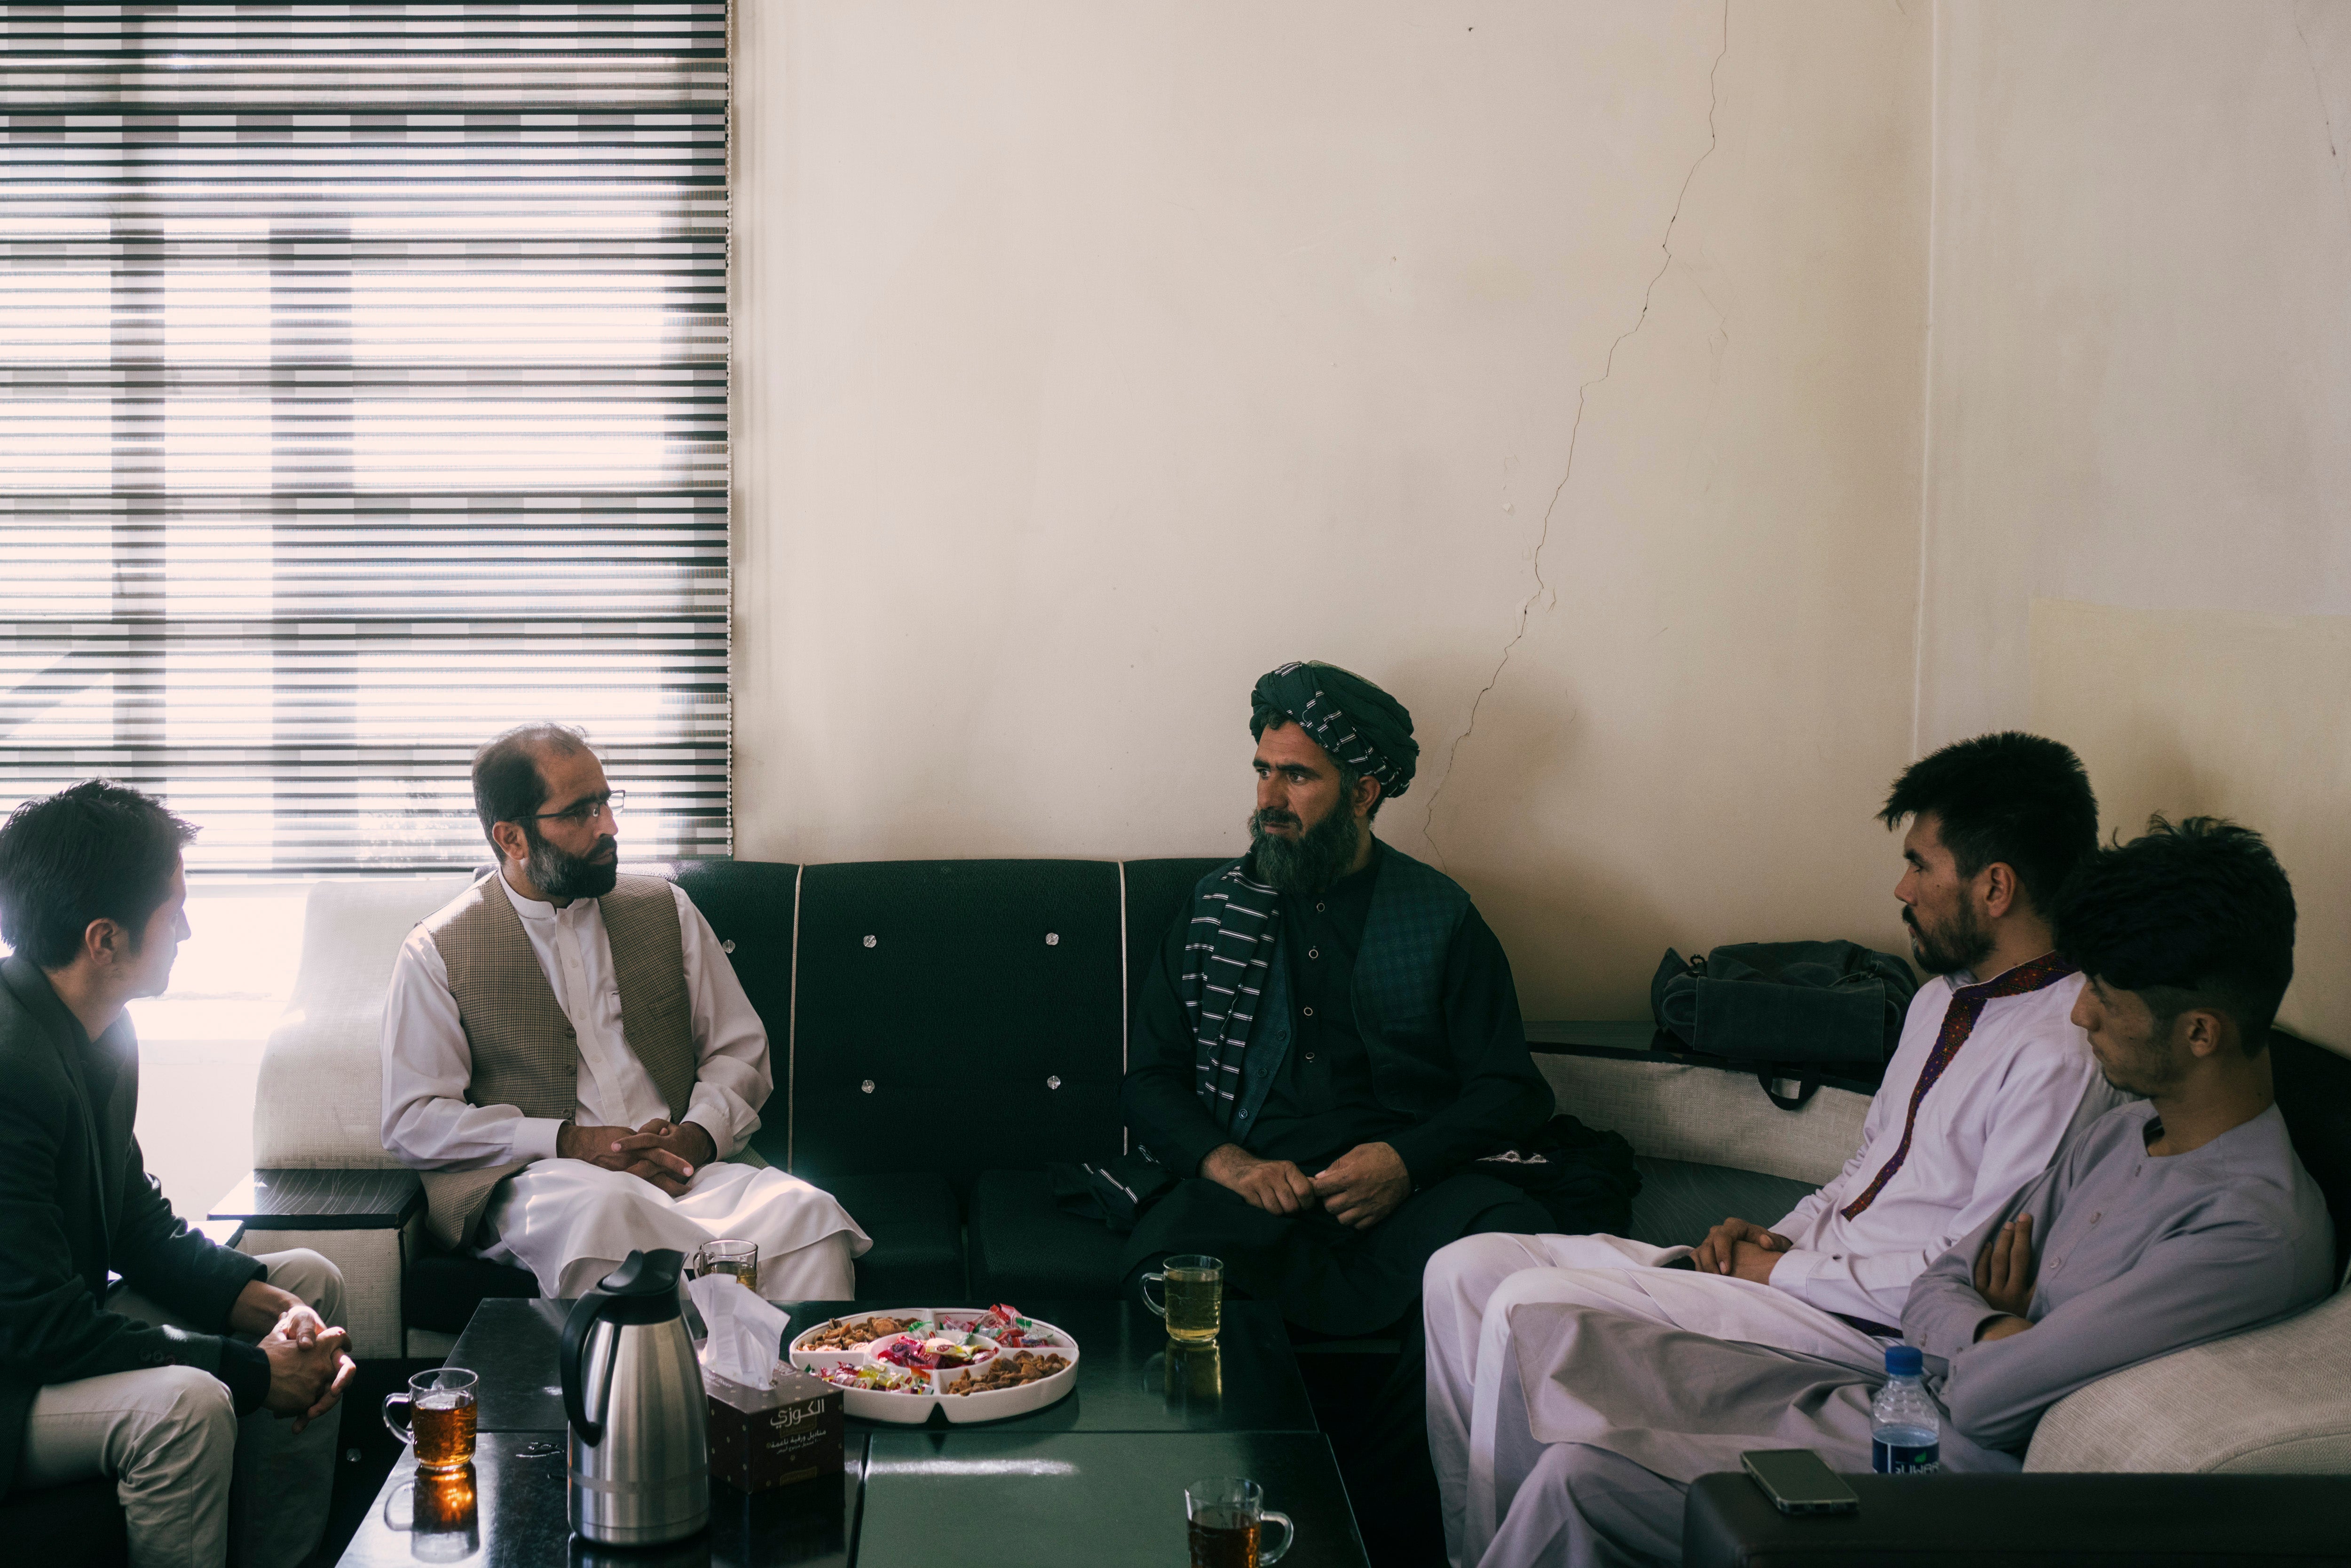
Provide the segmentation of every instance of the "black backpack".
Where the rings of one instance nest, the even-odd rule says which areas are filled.
[[[1810,1097],[1822,1077],[1838,1077],[1875,1083],[1898,1044],[1904,1018],[1917,984],[1907,961],[1849,941],[1729,944],[1691,960],[1668,948],[1652,982],[1652,1004],[1661,1046],[1753,1065],[1774,1102],[1791,1109]],[[1773,1078],[1798,1078],[1804,1087],[1792,1101],[1772,1087]]]

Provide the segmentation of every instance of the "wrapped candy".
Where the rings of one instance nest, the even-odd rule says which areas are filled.
[[[1017,1308],[999,1302],[976,1326],[976,1331],[1008,1349],[1060,1345],[1065,1343],[1059,1335],[1019,1313]]]
[[[843,1363],[817,1369],[816,1375],[826,1382],[841,1387],[886,1392],[928,1392],[931,1375],[926,1372],[871,1364],[849,1364]]]
[[[993,1347],[947,1336],[923,1338],[908,1333],[892,1338],[873,1346],[872,1353],[877,1359],[904,1367],[927,1369],[974,1365],[995,1355]]]

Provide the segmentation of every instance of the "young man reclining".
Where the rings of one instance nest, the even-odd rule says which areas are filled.
[[[1727,1218],[1693,1251],[1604,1236],[1486,1234],[1452,1244],[1432,1259],[1424,1279],[1428,1436],[1442,1494],[1447,1555],[1457,1565],[1478,1562],[1500,1521],[1493,1457],[1499,1431],[1526,1420],[1507,1379],[1514,1309],[1535,1301],[1582,1299],[1581,1270],[1624,1270],[1623,1285],[1681,1331],[1875,1365],[1895,1339],[1913,1280],[2047,1166],[2070,1130],[2086,1126],[2117,1104],[2072,1015],[2084,981],[2054,951],[2048,914],[2060,884],[2096,847],[2097,805],[2080,761],[2060,742],[2011,731],[1956,743],[1916,762],[1896,780],[1879,817],[1890,829],[1908,819],[1903,876],[1896,888],[1918,965],[1935,977],[1912,1000],[1898,1048],[1864,1123],[1863,1142],[1841,1173],[1771,1227]]]
[[[2272,1088],[2267,1033],[2291,974],[2294,906],[2287,878],[2256,833],[2208,818],[2172,826],[2157,819],[2145,837],[2097,854],[2070,881],[2056,907],[2056,939],[2089,978],[2074,1009],[2110,1083],[2149,1098],[2113,1110],[2068,1145],[2056,1162],[1913,1282],[1903,1314],[1904,1339],[1925,1353],[1929,1385],[1948,1413],[1940,1457],[1948,1469],[2012,1471],[2048,1406],[2105,1374],[2294,1312],[2333,1286],[2333,1232],[2321,1196],[2293,1152]],[[1736,1469],[1744,1449],[1810,1447],[1838,1470],[1869,1468],[1870,1403],[1883,1371],[1823,1347],[1781,1349],[1691,1335],[1664,1318],[1620,1270],[1587,1270],[1575,1294],[1516,1308],[1510,1385],[1522,1396],[1519,1423],[1497,1440],[1497,1489],[1506,1516],[1483,1562],[1488,1564],[1672,1563],[1677,1560],[1686,1486],[1702,1473]]]

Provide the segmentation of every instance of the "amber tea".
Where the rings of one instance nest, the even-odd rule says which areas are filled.
[[[470,1461],[475,1451],[477,1408],[471,1390],[438,1390],[415,1398],[412,1416],[413,1441],[419,1470],[439,1471],[458,1469]]]
[[[1264,1508],[1264,1490],[1253,1481],[1242,1477],[1210,1477],[1191,1482],[1184,1492],[1191,1568],[1269,1568],[1286,1554],[1295,1539],[1294,1526],[1287,1515]],[[1264,1543],[1267,1525],[1279,1525],[1281,1535],[1270,1548]]]
[[[1256,1520],[1244,1520],[1235,1523],[1207,1523],[1196,1518],[1188,1524],[1190,1568],[1259,1568],[1259,1527]]]
[[[477,1419],[474,1373],[463,1369],[444,1367],[419,1373],[409,1380],[409,1388],[386,1397],[383,1407],[384,1423],[404,1443],[414,1448],[419,1471],[428,1475],[459,1470],[474,1457]]]

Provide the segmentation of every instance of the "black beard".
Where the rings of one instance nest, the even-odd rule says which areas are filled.
[[[541,837],[532,825],[526,824],[531,847],[526,871],[531,883],[552,899],[600,898],[612,892],[617,881],[617,860],[601,862],[590,857],[571,854]],[[591,853],[599,856],[617,847],[612,835],[601,835]]]
[[[1335,803],[1325,818],[1293,839],[1268,832],[1269,822],[1290,825],[1298,820],[1290,813],[1254,812],[1249,819],[1256,876],[1285,895],[1311,896],[1322,892],[1352,867],[1363,840],[1364,828],[1343,800]]]
[[[1906,907],[1903,917],[1910,931],[1915,960],[1928,975],[1944,976],[1964,971],[1973,973],[1979,964],[1991,956],[1995,945],[1991,933],[1976,922],[1972,911],[1964,906],[1947,926],[1929,932],[1918,922],[1912,909]]]

